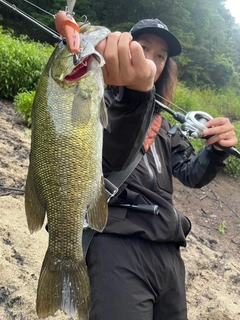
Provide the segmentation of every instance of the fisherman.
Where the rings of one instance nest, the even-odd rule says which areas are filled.
[[[171,127],[168,121],[162,117],[156,99],[166,104],[173,100],[174,92],[177,82],[177,67],[172,57],[179,55],[182,50],[179,40],[169,31],[167,26],[158,19],[145,19],[138,22],[129,33],[113,32],[95,48],[102,54],[106,61],[103,72],[105,82],[108,86],[105,91],[105,101],[108,108],[109,123],[104,133],[103,156],[103,171],[106,178],[111,172],[124,171],[142,151],[142,156],[139,163],[130,175],[122,184],[119,191],[109,202],[109,219],[103,233],[95,233],[89,246],[86,258],[90,280],[91,292],[91,301],[90,320],[187,320],[184,264],[180,254],[180,246],[186,246],[186,239],[191,227],[190,221],[174,207],[172,198],[173,188],[172,176],[176,177],[186,186],[192,188],[200,188],[212,181],[225,166],[228,154],[214,144],[224,147],[233,147],[237,142],[234,126],[228,118],[218,117],[207,122],[204,136],[212,136],[206,141],[206,145],[197,155],[187,152],[191,146],[178,130],[171,137],[167,134]],[[142,204],[146,208],[158,207],[157,212],[149,210],[142,211]]]

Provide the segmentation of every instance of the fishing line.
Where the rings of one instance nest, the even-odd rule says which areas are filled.
[[[35,4],[34,4],[27,0],[24,0],[24,1],[33,6],[39,10],[53,17],[55,17],[55,15],[50,13],[47,11],[43,9]]]
[[[188,113],[186,111],[177,105],[167,99],[160,95],[156,93],[154,94],[164,100],[170,104],[174,106],[178,109],[185,113]],[[166,107],[165,104],[164,107]]]
[[[47,26],[34,18],[12,4],[8,2],[5,0],[0,0],[0,2],[12,9],[30,21],[34,23],[38,26],[43,29],[47,32],[51,34],[53,37],[59,39],[57,40],[62,40],[62,38],[59,33],[58,33]]]

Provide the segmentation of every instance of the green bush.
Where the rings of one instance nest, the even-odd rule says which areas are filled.
[[[32,106],[35,95],[35,91],[30,91],[32,92],[27,92],[19,93],[14,97],[14,101],[13,103],[16,108],[18,112],[23,118],[23,119],[27,121],[28,126],[32,125],[31,124],[31,116]]]
[[[208,113],[213,117],[217,117],[222,116],[230,118],[233,121],[240,119],[240,101],[239,94],[237,89],[225,87],[218,91],[207,88],[203,90],[196,88],[191,90],[181,83],[179,83],[176,92],[174,102],[180,109],[186,112],[193,111],[203,111]],[[178,109],[174,111],[179,111]]]
[[[10,31],[4,32],[0,26],[0,71],[1,69],[0,78],[0,96],[4,98],[13,99],[15,95],[21,92],[30,91],[35,90],[41,73],[49,58],[53,50],[53,47],[47,44],[36,43],[28,40],[26,36],[22,36],[19,38],[14,38]]]

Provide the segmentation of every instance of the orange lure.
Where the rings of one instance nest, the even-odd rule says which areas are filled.
[[[56,29],[66,40],[69,49],[72,54],[77,54],[79,53],[80,41],[79,32],[80,34],[80,29],[74,18],[69,14],[65,11],[59,11],[55,16],[55,23]]]

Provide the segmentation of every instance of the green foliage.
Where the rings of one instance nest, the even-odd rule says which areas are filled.
[[[32,125],[31,124],[31,118],[32,106],[35,95],[35,91],[30,91],[32,92],[25,92],[19,93],[14,97],[14,101],[13,103],[17,110],[20,115],[22,115],[23,119],[27,121],[28,126]]]
[[[207,85],[217,89],[227,84],[231,79],[234,72],[237,72],[237,66],[239,66],[239,45],[240,29],[234,25],[234,20],[224,6],[223,2],[218,0],[212,1],[202,1],[192,0],[191,5],[185,0],[186,8],[190,13],[190,20],[189,28],[195,36],[186,48],[183,41],[184,56],[179,60],[180,70],[180,81],[184,81],[188,87],[203,87]],[[186,28],[185,33],[188,34]],[[186,61],[182,58],[186,57]],[[187,61],[187,68],[185,66]]]
[[[240,104],[239,89],[232,87],[228,86],[223,88],[219,91],[217,96],[218,102],[217,106],[219,111],[224,114],[234,122],[240,119]]]
[[[26,36],[22,36],[18,39],[14,37],[10,31],[4,33],[0,27],[0,68],[1,72],[0,77],[0,96],[5,98],[12,99],[17,93],[27,91],[35,90],[42,71],[53,50],[53,47],[49,45],[37,43],[29,40]]]
[[[221,234],[224,235],[226,232],[226,221],[222,221],[220,224],[218,229]]]
[[[214,84],[217,89],[218,89],[225,86],[232,78],[235,70],[234,67],[232,59],[227,57],[226,56],[222,54],[223,55],[216,55],[215,58],[214,63],[212,67],[212,71],[210,75],[212,83]]]
[[[198,153],[205,145],[205,140],[203,139],[191,139],[190,137],[190,141],[192,145],[193,146],[196,153]]]
[[[240,118],[240,100],[238,90],[230,87],[225,87],[218,91],[208,88],[202,89],[198,88],[190,89],[183,84],[179,83],[175,94],[174,103],[183,110],[187,112],[192,111],[196,111],[200,110],[208,113],[213,117],[217,117],[224,116],[230,118],[232,122]]]

